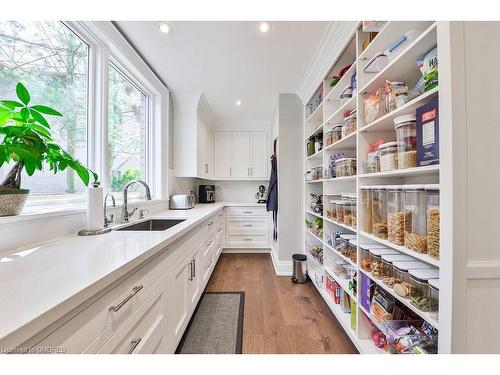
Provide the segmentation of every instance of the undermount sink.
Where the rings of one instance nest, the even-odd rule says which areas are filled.
[[[168,229],[186,220],[172,219],[151,219],[149,220],[116,229],[118,231],[163,231]]]

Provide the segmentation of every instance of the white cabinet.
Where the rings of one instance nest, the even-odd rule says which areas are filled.
[[[256,249],[269,248],[269,217],[264,207],[226,207],[226,242],[225,247],[231,249]]]
[[[214,134],[214,177],[223,178],[230,178],[232,173],[232,132],[226,131],[215,131]]]
[[[198,176],[203,177],[211,177],[213,168],[212,161],[212,148],[211,125],[205,117],[200,112],[198,115],[198,122],[197,145],[197,160]]]
[[[193,252],[190,256],[189,263],[190,267],[190,271],[188,288],[188,299],[190,304],[189,308],[191,312],[195,309],[196,305],[201,294],[201,280],[202,276],[200,271],[199,273],[200,259],[201,261],[200,253],[202,249],[199,245]]]
[[[191,277],[191,265],[190,260],[183,258],[175,265],[173,270],[169,288],[171,301],[176,301],[173,303],[169,304],[170,313],[169,320],[169,324],[174,340],[176,346],[181,338],[189,320],[189,309],[190,305],[189,300],[189,280]]]
[[[266,131],[214,131],[214,178],[243,180],[250,179],[266,179],[268,176],[268,136]]]

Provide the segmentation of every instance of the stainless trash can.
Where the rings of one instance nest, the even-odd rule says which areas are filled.
[[[293,275],[291,278],[292,281],[296,283],[305,283],[307,280],[307,272],[306,267],[307,263],[306,262],[307,258],[306,255],[302,254],[295,254],[292,256],[293,264]]]

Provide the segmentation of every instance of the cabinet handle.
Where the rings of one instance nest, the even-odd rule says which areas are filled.
[[[223,215],[223,213],[219,213],[218,217],[222,217]]]
[[[132,345],[129,351],[128,350],[128,354],[132,354],[137,347],[141,341],[143,339],[139,338],[136,338],[138,339],[135,339],[131,341],[131,345]]]
[[[251,176],[251,169],[252,168],[248,167],[248,176]]]
[[[244,224],[243,227],[253,227],[253,225],[251,224]]]
[[[250,176],[253,176],[253,167],[250,167]]]
[[[205,173],[208,173],[208,163],[205,163]]]
[[[190,263],[189,261],[190,272],[189,281],[193,281],[194,276],[193,273],[193,261],[191,261]]]
[[[208,223],[208,226],[210,226],[214,224],[214,222],[212,221]]]
[[[193,280],[196,276],[196,263],[194,258],[192,261],[193,276]]]
[[[143,289],[143,285],[138,285],[140,286],[134,286],[132,290],[132,293],[127,296],[124,300],[117,305],[111,306],[109,307],[109,311],[117,312],[118,311],[132,298],[141,290]]]
[[[230,166],[229,171],[230,176],[232,176],[232,166],[231,168]]]
[[[250,211],[243,211],[244,214],[251,214],[254,212]]]
[[[252,241],[252,239],[250,238],[244,238],[243,241]]]
[[[223,228],[222,230],[222,227],[218,229],[218,233],[222,232]]]

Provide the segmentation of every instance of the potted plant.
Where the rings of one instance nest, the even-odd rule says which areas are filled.
[[[16,87],[17,100],[0,100],[0,168],[3,164],[13,162],[14,164],[4,181],[0,184],[0,216],[18,215],[22,210],[29,193],[28,189],[21,189],[21,174],[24,169],[30,177],[37,170],[42,170],[45,163],[54,174],[64,170],[69,167],[76,172],[85,185],[89,185],[90,173],[97,181],[97,175],[83,165],[53,140],[50,125],[45,116],[63,116],[58,111],[43,105],[30,105],[30,95],[23,83],[18,83]]]

